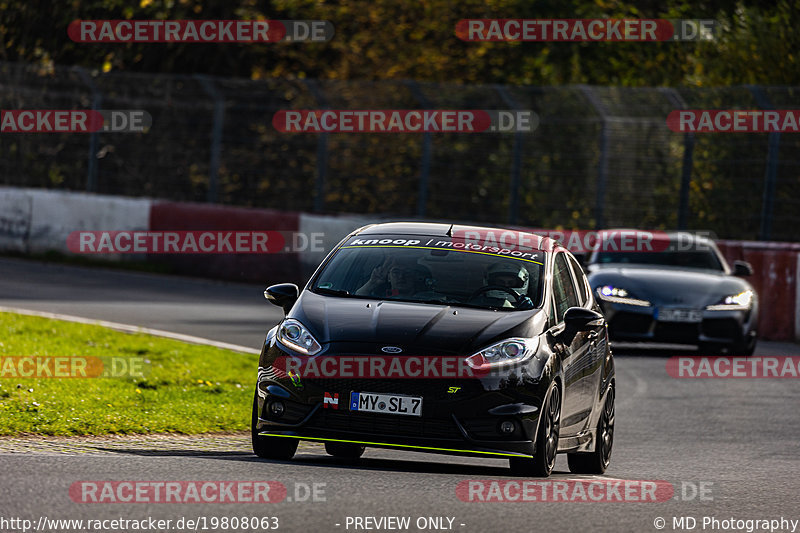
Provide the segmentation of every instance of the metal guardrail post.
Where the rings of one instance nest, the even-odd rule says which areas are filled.
[[[217,203],[218,199],[218,177],[220,162],[225,109],[223,96],[214,84],[210,77],[202,75],[195,75],[195,78],[199,81],[207,95],[213,100],[213,123],[212,125],[209,170],[209,187],[207,193],[207,202],[212,203]]]
[[[317,161],[313,212],[323,212],[325,205],[325,200],[324,196],[328,162],[328,132],[318,134],[316,157]],[[317,101],[321,109],[329,109],[330,105],[315,80],[306,78],[303,81],[309,91]]]
[[[777,166],[779,157],[780,131],[774,131],[768,133],[768,143],[767,162],[765,174],[764,188],[762,198],[762,205],[759,235],[759,240],[770,240],[771,234],[772,223],[774,212],[774,200],[777,177]],[[773,110],[775,109],[762,87],[751,85],[747,87],[753,95],[758,106],[764,110]]]
[[[416,215],[423,218],[426,214],[432,155],[432,132],[424,132],[420,168],[417,205]],[[423,109],[431,109],[432,105],[422,92],[417,82],[411,80],[407,80],[403,82],[409,89],[415,99],[419,102]]]
[[[595,206],[595,229],[599,230],[604,228],[605,224],[605,195],[607,183],[608,163],[609,112],[597,96],[592,87],[584,85],[578,86],[586,98],[600,116],[603,124],[602,127],[599,147],[600,151],[600,155],[598,163],[598,169]]]
[[[684,230],[688,229],[688,220],[690,212],[689,201],[692,170],[693,168],[693,153],[695,142],[695,136],[694,132],[688,132],[684,134],[684,147],[679,198],[678,219],[678,230]],[[685,101],[676,89],[668,88],[659,89],[676,109],[685,109],[688,107]]]
[[[98,186],[97,174],[98,168],[98,161],[97,157],[98,149],[98,141],[99,131],[92,131],[89,136],[89,143],[87,167],[87,181],[86,188],[87,192],[97,192]],[[91,108],[93,112],[99,110],[102,103],[102,95],[98,89],[92,78],[84,68],[77,66],[71,67],[89,88],[91,93]]]
[[[515,131],[512,149],[512,163],[510,180],[509,215],[508,220],[509,224],[517,224],[518,220],[519,204],[519,192],[521,177],[521,153],[523,141],[523,132]],[[495,83],[494,87],[501,98],[510,109],[521,110],[521,108],[504,86]]]

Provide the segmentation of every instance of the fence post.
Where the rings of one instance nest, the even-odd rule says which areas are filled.
[[[323,212],[325,205],[325,201],[324,197],[328,157],[328,132],[318,133],[316,159],[317,161],[313,212]],[[314,79],[305,78],[303,81],[309,91],[318,103],[321,109],[330,109],[329,103]]]
[[[508,224],[517,224],[518,220],[519,204],[519,194],[521,171],[521,152],[523,140],[523,132],[515,131],[512,149],[512,164],[510,182],[509,213]],[[509,93],[504,86],[495,83],[494,88],[508,107],[515,110],[521,110],[521,108]]]
[[[219,170],[225,110],[224,105],[224,99],[222,95],[208,76],[202,75],[195,75],[195,78],[199,81],[207,95],[213,100],[213,120],[211,136],[211,140],[209,170],[209,186],[207,194],[207,202],[215,204],[218,200],[218,174]]]
[[[596,193],[595,218],[595,230],[603,229],[605,225],[605,194],[607,181],[608,165],[608,157],[609,115],[606,107],[597,96],[592,87],[585,85],[578,86],[586,98],[600,116],[603,124],[602,127],[600,141],[600,155],[598,163],[598,171]]]
[[[767,161],[765,173],[764,191],[762,197],[762,205],[759,236],[759,240],[769,240],[771,237],[771,230],[774,211],[774,199],[777,177],[777,172],[778,156],[780,141],[780,131],[774,131],[768,133],[768,144]],[[758,106],[764,110],[774,110],[774,107],[766,94],[760,86],[751,85],[747,87],[753,95]]]
[[[678,221],[678,230],[685,230],[688,228],[690,188],[693,163],[693,153],[695,142],[695,136],[694,132],[686,132],[684,135],[684,148],[679,198]],[[659,89],[668,99],[673,106],[677,109],[686,109],[687,105],[685,101],[682,97],[675,89],[669,88]]]
[[[418,191],[417,212],[417,216],[424,217],[426,213],[432,154],[432,133],[427,131],[423,133],[423,140]],[[423,109],[432,109],[431,103],[422,92],[418,84],[413,80],[405,80],[404,83],[409,89],[415,99],[419,102]]]
[[[87,167],[87,183],[86,188],[87,192],[97,192],[98,187],[97,176],[97,164],[98,141],[99,131],[91,131],[89,138],[89,149]],[[90,89],[92,101],[91,106],[92,111],[97,111],[102,104],[102,95],[91,77],[85,69],[74,65],[73,69],[81,79]]]

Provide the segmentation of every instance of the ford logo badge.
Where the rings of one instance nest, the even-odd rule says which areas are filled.
[[[385,353],[399,353],[403,351],[400,347],[390,346],[385,346],[380,349]]]

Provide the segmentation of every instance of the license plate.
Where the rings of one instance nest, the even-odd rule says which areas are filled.
[[[421,416],[422,402],[422,398],[402,395],[369,393],[365,392],[351,392],[350,403],[350,411],[356,411],[380,413],[411,416]]]
[[[677,309],[667,308],[665,309],[660,309],[657,320],[661,322],[698,323],[702,321],[702,311],[690,309]]]

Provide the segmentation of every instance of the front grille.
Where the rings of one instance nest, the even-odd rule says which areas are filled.
[[[631,313],[622,311],[615,314],[609,325],[610,335],[641,334],[646,334],[649,330],[652,324],[653,320],[651,315],[636,313]]]
[[[699,324],[693,323],[679,323],[666,322],[657,324],[655,333],[657,340],[665,342],[682,343],[696,343],[699,335]]]
[[[397,379],[378,379],[316,378],[314,379],[304,379],[304,383],[330,393],[337,392],[345,398],[345,406],[351,392],[366,392],[390,394],[396,394],[423,397],[423,402],[431,401],[454,400],[453,395],[447,391],[452,387],[459,387],[459,394],[458,399],[467,399],[484,391],[480,382],[476,380],[431,379],[421,378]]]
[[[368,435],[407,437],[417,437],[443,439],[455,439],[462,440],[463,436],[452,419],[427,419],[420,417],[351,412],[345,410],[319,409],[303,428],[311,429],[341,431],[345,431]]]
[[[703,333],[707,336],[717,338],[736,339],[740,337],[741,333],[741,327],[736,319],[728,318],[720,318],[716,319],[705,319],[702,324]]]

